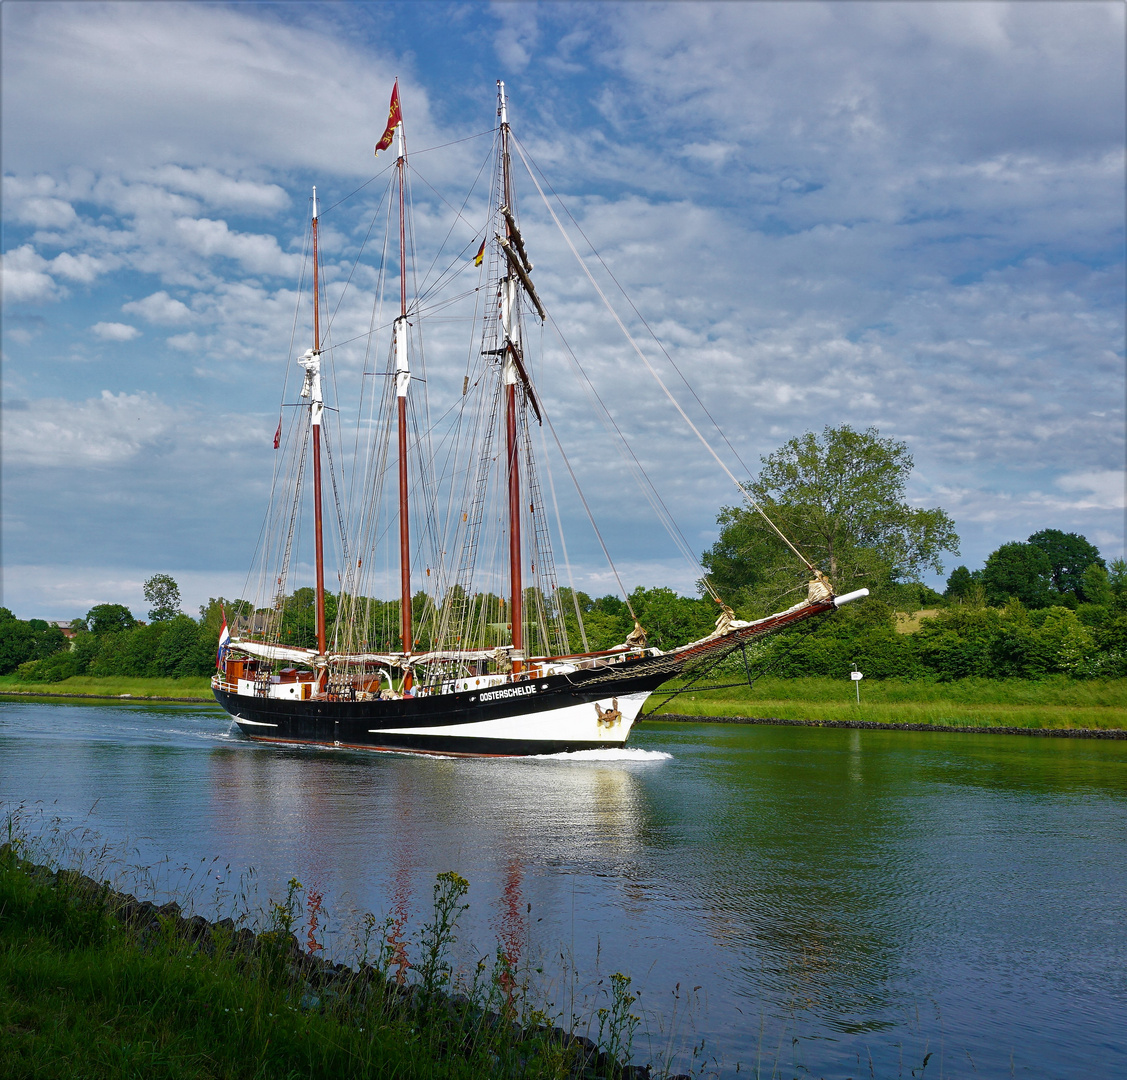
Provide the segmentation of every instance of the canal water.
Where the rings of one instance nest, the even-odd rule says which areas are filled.
[[[680,1065],[731,1076],[907,1077],[914,1076],[1080,1078],[1127,1076],[1127,742],[760,726],[646,723],[635,729],[630,748],[545,759],[455,760],[255,745],[240,737],[217,707],[67,703],[0,701],[0,801],[31,830],[54,832],[54,844],[140,890],[188,897],[209,916],[284,898],[290,877],[325,896],[327,947],[345,956],[360,912],[405,919],[407,937],[425,922],[437,873],[455,869],[471,883],[457,954],[467,968],[502,945],[560,1012],[591,1015],[605,1000],[612,972],[630,974],[648,1030],[636,1039],[635,1061],[655,1060],[680,1047]]]

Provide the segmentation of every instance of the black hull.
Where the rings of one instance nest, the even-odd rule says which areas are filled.
[[[620,739],[608,730],[599,737],[577,738],[574,733],[561,736],[559,718],[577,706],[586,706],[592,718],[591,735],[595,736],[595,702],[650,692],[675,675],[680,665],[656,664],[641,658],[605,668],[450,694],[423,696],[392,701],[377,700],[361,701],[313,699],[289,700],[241,695],[213,686],[216,701],[233,716],[244,735],[257,741],[442,755],[505,756],[543,755],[624,745],[631,724],[627,723]],[[476,734],[471,725],[484,725],[487,731]]]

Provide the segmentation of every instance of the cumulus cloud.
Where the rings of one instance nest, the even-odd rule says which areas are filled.
[[[29,244],[25,244],[4,253],[0,269],[2,273],[3,295],[10,302],[39,302],[58,299],[61,294],[58,285],[47,271],[50,264]]]
[[[1103,471],[1071,474],[1060,477],[1055,483],[1063,490],[1077,495],[1076,510],[1100,509],[1123,510],[1127,504],[1127,474],[1122,470],[1101,470]]]
[[[192,317],[191,309],[181,301],[170,296],[167,291],[161,290],[138,301],[131,301],[121,305],[124,312],[138,315],[151,323],[162,325],[177,325],[190,321]]]
[[[32,197],[18,201],[16,209],[16,220],[43,229],[60,229],[69,226],[75,222],[77,216],[71,203],[55,198]]]
[[[186,168],[175,165],[166,165],[152,170],[148,174],[157,185],[196,196],[212,206],[232,208],[244,212],[270,213],[284,208],[290,204],[290,197],[280,185],[232,177],[210,167]]]
[[[55,399],[37,399],[26,408],[10,413],[5,424],[5,456],[10,464],[16,466],[66,466],[75,468],[118,465],[134,458],[143,451],[156,451],[167,437],[177,420],[176,412],[152,393],[119,393],[103,390],[99,397],[77,402]]]
[[[540,35],[536,5],[509,3],[493,3],[492,10],[500,24],[494,36],[494,48],[503,65],[517,71],[522,71],[527,67]]]
[[[122,342],[132,340],[141,335],[141,331],[132,325],[114,322],[98,322],[92,326],[91,330],[94,335],[104,340]]]
[[[98,258],[84,252],[75,255],[68,252],[63,252],[50,261],[51,268],[53,272],[59,275],[84,284],[90,284],[102,273],[116,264],[117,260]]]
[[[218,256],[235,260],[251,273],[296,275],[300,269],[300,256],[284,254],[274,236],[241,234],[230,230],[225,221],[183,217],[175,222],[179,235],[190,249],[205,257],[212,258]]]

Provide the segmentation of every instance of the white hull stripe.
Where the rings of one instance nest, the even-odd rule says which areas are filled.
[[[385,728],[368,729],[370,734],[479,738],[505,740],[560,742],[606,742],[612,744],[625,741],[636,718],[650,694],[648,691],[549,710],[542,710],[498,719],[435,727]],[[617,719],[613,715],[616,711],[621,715]],[[605,717],[600,720],[600,710]]]

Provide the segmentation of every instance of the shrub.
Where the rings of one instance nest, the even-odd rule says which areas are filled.
[[[68,678],[82,674],[83,665],[79,657],[73,651],[62,651],[44,659],[26,662],[20,665],[17,672],[19,679],[26,682],[60,682]]]
[[[911,638],[913,650],[922,668],[943,681],[976,676],[987,677],[994,675],[991,647],[1000,629],[1001,617],[999,612],[991,608],[957,605],[940,612],[935,618],[922,620],[919,630]]]

